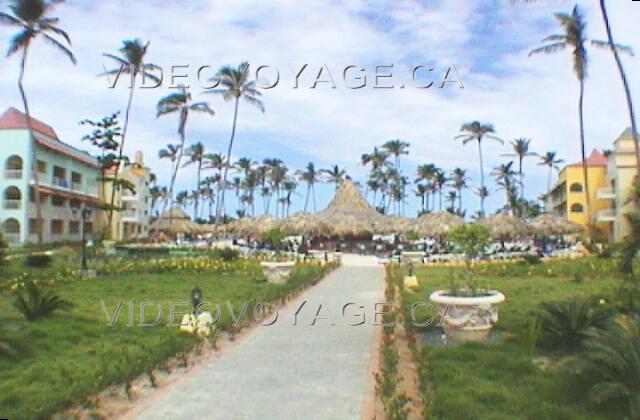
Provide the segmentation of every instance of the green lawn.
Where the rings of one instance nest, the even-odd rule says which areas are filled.
[[[531,317],[530,311],[543,301],[560,300],[576,296],[608,298],[614,294],[620,279],[616,278],[614,266],[611,260],[584,259],[534,265],[516,264],[503,264],[481,267],[477,270],[480,284],[502,291],[508,300],[499,307],[499,323],[497,328],[502,337],[496,342],[485,344],[472,343],[447,347],[419,346],[417,362],[430,415],[437,418],[450,419],[525,419],[610,418],[611,414],[595,409],[585,400],[585,390],[555,362],[549,369],[541,369],[532,362],[535,358],[545,356],[556,362],[568,355],[550,354],[536,348],[532,355],[524,333]],[[460,275],[460,269],[444,268],[422,268],[416,271],[420,284],[419,290],[405,294],[405,309],[418,300],[428,302],[428,295],[436,289],[447,288],[451,277]],[[434,310],[417,311],[418,322],[435,315]],[[577,271],[584,280],[574,278]],[[424,328],[416,328],[415,332],[424,332]]]
[[[197,339],[177,333],[177,328],[166,327],[165,321],[159,326],[151,328],[127,327],[128,307],[124,306],[115,328],[109,328],[101,304],[103,299],[112,314],[119,300],[134,301],[134,322],[139,322],[139,303],[147,300],[162,306],[167,321],[170,301],[189,301],[192,288],[197,285],[202,289],[204,301],[221,304],[223,310],[219,327],[228,328],[233,322],[224,302],[231,301],[237,314],[245,301],[272,301],[280,299],[292,290],[318,280],[327,269],[317,265],[297,267],[287,285],[274,286],[264,282],[257,263],[241,262],[236,269],[195,272],[185,272],[154,274],[132,274],[104,277],[83,281],[68,281],[46,289],[56,293],[75,304],[69,313],[58,313],[51,318],[34,322],[25,322],[12,306],[13,296],[0,296],[0,323],[12,330],[8,334],[21,353],[13,358],[0,358],[0,417],[20,419],[43,418],[73,404],[82,403],[87,397],[100,391],[110,384],[121,383],[158,365],[169,357],[192,347]],[[147,320],[155,319],[158,312],[149,306]]]

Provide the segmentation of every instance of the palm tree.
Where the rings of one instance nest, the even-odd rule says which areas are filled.
[[[421,202],[421,213],[424,213],[426,210],[426,199],[428,192],[427,185],[425,184],[417,184],[415,189],[414,192],[415,195],[420,198]]]
[[[346,175],[346,170],[342,169],[337,165],[335,165],[328,169],[321,169],[320,172],[326,174],[327,182],[335,184],[335,189],[337,190],[344,179]]]
[[[68,34],[58,26],[59,19],[50,15],[56,5],[63,2],[63,0],[9,0],[8,8],[10,13],[0,12],[0,24],[18,28],[19,32],[10,40],[7,56],[22,51],[18,81],[18,87],[23,104],[30,141],[35,143],[35,139],[26,92],[23,83],[26,69],[29,47],[36,38],[41,37],[51,45],[57,49],[70,59],[72,63],[76,65],[76,59],[70,49],[71,45],[71,40]],[[42,217],[38,171],[34,169],[33,173],[34,183],[34,197],[36,210],[38,243],[42,243]],[[32,148],[32,161],[35,166],[36,160],[36,148],[34,144]]]
[[[283,182],[283,188],[286,193],[284,202],[285,207],[283,210],[283,217],[289,217],[289,210],[292,203],[291,197],[294,194],[297,187],[297,184],[294,179],[290,178]]]
[[[320,181],[319,172],[315,167],[315,165],[311,162],[309,162],[304,170],[297,171],[297,174],[301,180],[307,184],[307,189],[304,206],[304,212],[306,212],[308,207],[309,196],[312,195],[313,207],[313,211],[316,212],[315,184]]]
[[[480,207],[479,218],[484,218],[485,214],[484,203],[487,197],[489,197],[490,193],[487,187],[479,187],[476,192],[476,194],[480,199],[480,203],[481,203]]]
[[[455,168],[452,172],[451,179],[453,188],[455,189],[457,193],[458,205],[458,209],[461,214],[462,212],[462,190],[468,187],[467,181],[468,182],[470,178],[466,176],[467,171],[461,168]]]
[[[528,56],[542,53],[549,54],[564,50],[568,47],[572,49],[573,64],[573,68],[579,83],[578,115],[579,119],[580,137],[580,148],[581,150],[585,199],[586,206],[585,212],[589,229],[592,225],[591,212],[591,203],[586,154],[583,110],[584,90],[585,82],[587,75],[588,58],[586,44],[588,40],[586,37],[586,23],[582,13],[577,4],[570,14],[564,13],[556,13],[555,16],[562,28],[563,32],[559,34],[553,34],[548,36],[542,40],[544,45],[531,51]],[[590,41],[594,44],[600,45],[604,44],[611,45],[602,41]]]
[[[439,210],[442,210],[443,197],[444,187],[447,183],[449,181],[444,171],[438,168],[434,176],[434,183],[437,189],[438,194],[439,198]]]
[[[513,149],[513,153],[509,153],[502,155],[509,157],[514,157],[518,159],[518,173],[520,188],[520,194],[523,199],[524,197],[524,178],[523,165],[524,159],[528,157],[537,156],[537,153],[529,151],[530,147],[531,139],[523,138],[518,138],[511,141],[510,143]]]
[[[185,154],[190,159],[182,166],[185,167],[194,164],[196,165],[196,188],[195,192],[194,213],[194,219],[195,221],[198,217],[199,195],[201,187],[201,177],[202,167],[204,159],[205,153],[204,146],[201,142],[197,142],[186,149]]]
[[[409,149],[410,144],[399,139],[398,139],[388,141],[382,146],[385,151],[390,155],[394,156],[395,160],[395,164],[396,168],[400,169],[400,156],[409,154],[408,147]]]
[[[217,73],[210,81],[215,82],[218,87],[204,92],[222,95],[225,101],[234,101],[234,109],[232,129],[226,156],[230,162],[236,129],[239,105],[240,99],[258,108],[264,113],[265,109],[263,102],[258,98],[263,95],[258,91],[255,80],[249,80],[249,63],[243,62],[236,68],[229,66],[225,66],[219,69]],[[216,214],[216,225],[220,223],[221,211],[224,205],[224,193],[226,186],[228,167],[226,167],[223,174],[221,188],[222,194],[218,202]]]
[[[383,150],[379,150],[376,146],[371,154],[361,154],[361,162],[363,166],[371,164],[372,170],[380,169],[384,166],[389,155],[387,151]]]
[[[274,160],[276,164],[270,170],[270,176],[271,190],[275,191],[276,197],[276,209],[275,215],[277,219],[278,215],[278,203],[283,204],[283,202],[281,199],[281,188],[283,184],[287,179],[288,168],[282,164],[282,162],[278,160]]]
[[[556,157],[556,152],[547,152],[540,157],[540,162],[537,164],[540,166],[549,166],[548,180],[548,184],[547,191],[551,190],[552,173],[555,168],[556,171],[560,170],[559,165],[565,161]]]
[[[447,193],[446,201],[449,203],[449,207],[446,209],[451,213],[456,213],[455,205],[457,200],[458,200],[458,195],[456,191],[452,190]]]
[[[158,69],[157,65],[145,62],[145,57],[150,43],[148,40],[145,45],[140,39],[133,40],[123,40],[123,45],[120,49],[121,56],[117,56],[109,53],[103,53],[104,56],[113,60],[120,66],[104,72],[98,76],[118,75],[122,73],[130,75],[131,82],[127,104],[125,112],[125,117],[118,155],[118,166],[123,159],[125,142],[128,131],[128,127],[130,118],[130,114],[136,83],[137,77],[140,76],[143,83],[146,77],[156,82],[160,82],[159,78],[150,72],[151,70]],[[112,224],[117,181],[118,179],[118,168],[116,168],[110,203],[108,226]]]
[[[506,208],[510,208],[514,213],[516,209],[515,203],[517,200],[517,189],[515,186],[514,178],[516,173],[513,169],[514,162],[511,161],[506,164],[502,164],[495,168],[492,174],[496,177],[496,182],[501,188],[505,190],[507,199],[506,202]]]
[[[157,105],[157,118],[169,114],[178,114],[178,133],[180,137],[180,143],[179,150],[169,186],[170,202],[170,208],[173,200],[173,190],[183,154],[186,137],[186,126],[190,112],[205,113],[209,115],[214,115],[214,111],[212,110],[207,102],[193,102],[191,95],[185,87],[180,87],[179,91],[168,95],[160,99]]]
[[[464,145],[465,145],[472,141],[477,141],[478,147],[480,170],[480,188],[485,188],[484,168],[482,146],[482,142],[484,139],[496,141],[503,145],[503,140],[494,135],[495,131],[493,124],[484,124],[478,121],[474,121],[472,122],[463,124],[460,130],[462,134],[455,136],[455,139],[462,139]],[[483,202],[481,197],[481,207],[483,207]],[[485,212],[482,208],[481,212]]]

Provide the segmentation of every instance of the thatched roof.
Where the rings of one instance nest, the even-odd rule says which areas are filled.
[[[226,227],[227,231],[233,232],[241,236],[246,236],[254,238],[260,238],[268,231],[278,226],[278,221],[272,216],[267,214],[256,219],[256,218],[245,217],[230,223]]]
[[[574,234],[583,232],[583,227],[562,217],[554,215],[550,213],[546,213],[536,217],[531,221],[529,223],[530,228],[537,234],[545,236],[557,235]]]
[[[150,231],[159,231],[171,234],[186,233],[194,233],[199,231],[199,225],[191,221],[188,215],[181,209],[177,208],[173,208],[165,212],[150,224]]]
[[[509,238],[518,238],[528,236],[531,232],[531,230],[525,221],[518,217],[499,213],[484,219],[480,220],[480,224],[488,227],[491,231],[494,238],[500,238],[504,239]]]
[[[279,226],[285,233],[293,235],[317,236],[323,234],[326,230],[326,226],[322,220],[316,215],[302,212],[298,212],[292,216],[282,221]]]
[[[427,213],[420,216],[413,224],[413,230],[417,233],[424,236],[438,236],[446,234],[450,230],[464,224],[464,219],[458,216],[448,212],[437,212],[433,213]]]

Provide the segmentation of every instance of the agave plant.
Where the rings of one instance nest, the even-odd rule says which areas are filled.
[[[590,382],[589,399],[598,405],[610,404],[627,409],[629,417],[635,419],[640,418],[640,354],[640,322],[636,319],[629,322],[624,328],[618,325],[606,330],[598,330],[591,333],[589,339],[585,341],[585,350],[574,366],[576,371]]]
[[[27,321],[33,321],[42,318],[50,317],[55,311],[62,310],[67,310],[73,307],[71,303],[52,293],[43,293],[37,285],[32,282],[27,282],[22,291],[18,293],[14,305],[23,315]]]
[[[605,329],[611,325],[613,314],[612,309],[606,306],[596,304],[588,300],[574,298],[566,301],[542,303],[536,315],[545,340],[553,347],[569,350],[581,347],[586,338],[596,329]]]

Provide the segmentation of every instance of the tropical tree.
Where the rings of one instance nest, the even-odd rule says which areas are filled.
[[[191,112],[201,113],[205,113],[209,115],[214,115],[214,111],[212,110],[207,102],[193,102],[191,95],[185,87],[180,87],[179,91],[168,95],[160,99],[157,105],[157,118],[169,114],[178,114],[178,132],[180,139],[179,149],[169,184],[170,208],[173,202],[173,191],[178,171],[179,171],[182,157],[183,157],[186,138],[186,126]]]
[[[446,175],[444,171],[440,169],[437,169],[434,178],[434,183],[437,189],[439,206],[439,210],[442,210],[444,188],[449,180]]]
[[[67,32],[58,26],[59,18],[50,15],[56,5],[60,4],[64,0],[8,0],[8,6],[9,12],[0,12],[0,24],[17,28],[18,32],[10,39],[7,57],[22,51],[18,81],[18,87],[23,104],[30,141],[35,142],[34,130],[33,130],[29,105],[23,82],[25,74],[29,49],[35,39],[42,38],[66,56],[75,65],[77,60],[70,49],[71,45],[71,40]],[[33,170],[34,185],[34,196],[36,212],[38,242],[42,244],[42,216],[38,170]],[[32,162],[36,162],[36,148],[35,145],[32,149]]]
[[[451,176],[451,180],[452,186],[457,192],[458,206],[458,210],[461,214],[463,210],[462,195],[462,190],[468,187],[469,176],[468,178],[467,174],[467,170],[460,168],[455,168],[452,172]]]
[[[540,166],[546,166],[549,168],[548,177],[548,184],[547,191],[551,190],[551,186],[552,176],[553,170],[559,171],[560,167],[558,166],[565,161],[556,157],[556,152],[546,152],[544,155],[540,156],[540,162],[537,164]]]
[[[516,173],[513,169],[514,162],[512,160],[506,164],[502,164],[495,168],[492,173],[496,179],[496,183],[506,192],[506,204],[505,208],[510,210],[515,213],[518,199],[517,188],[515,185],[515,177]]]
[[[194,221],[198,218],[199,197],[201,188],[201,176],[203,163],[205,154],[205,150],[204,146],[201,142],[197,142],[186,149],[185,154],[189,159],[188,161],[184,163],[183,167],[191,165],[196,165],[196,188],[195,192],[196,194],[194,204]]]
[[[523,163],[525,158],[530,157],[537,156],[537,153],[530,151],[530,147],[531,139],[523,138],[518,138],[511,141],[510,143],[513,149],[513,153],[504,154],[504,156],[513,157],[518,158],[518,172],[520,191],[521,197],[524,198],[524,180]]]
[[[478,215],[478,219],[484,218],[485,214],[484,201],[489,197],[490,193],[487,187],[480,187],[476,190],[476,194],[480,199],[480,211]]]
[[[416,185],[416,189],[414,191],[415,196],[420,198],[421,202],[421,213],[427,212],[426,211],[426,197],[428,197],[428,192],[427,185],[421,183]]]
[[[301,170],[297,172],[299,179],[307,184],[307,190],[305,198],[304,208],[304,212],[306,212],[308,207],[309,198],[311,194],[313,205],[313,210],[315,213],[316,209],[315,188],[315,184],[320,181],[320,171],[316,170],[315,165],[311,162],[309,162],[304,170]]]
[[[583,107],[585,81],[588,74],[588,57],[586,45],[588,41],[586,34],[586,23],[583,15],[577,4],[570,13],[556,13],[555,16],[562,28],[562,33],[549,35],[542,40],[543,45],[531,51],[529,56],[542,53],[549,54],[564,50],[568,48],[572,48],[573,68],[579,83],[578,114],[580,134],[580,145],[582,161],[585,201],[585,214],[590,228],[592,224],[590,191],[587,171],[585,137]],[[615,49],[624,48],[620,46],[613,47],[608,42],[591,40],[592,45],[606,45]]]
[[[225,101],[233,101],[234,108],[232,128],[226,156],[227,161],[231,161],[231,156],[236,132],[239,104],[241,99],[259,109],[264,113],[266,108],[263,103],[259,98],[263,95],[257,90],[256,81],[249,79],[249,63],[243,62],[236,68],[229,66],[224,66],[220,68],[216,74],[210,81],[214,82],[217,87],[212,89],[206,90],[205,93],[221,94]],[[221,213],[224,203],[224,192],[226,188],[227,177],[229,168],[225,167],[222,177],[221,190],[222,194],[219,199],[216,211],[216,225],[220,223]]]
[[[400,156],[409,154],[408,147],[409,149],[410,144],[399,139],[394,139],[396,140],[391,140],[384,143],[382,147],[389,155],[394,156],[395,160],[395,164],[396,168],[400,169]]]
[[[482,145],[483,139],[496,141],[503,145],[504,141],[495,135],[495,129],[492,124],[484,123],[477,121],[472,122],[463,124],[460,130],[461,134],[455,136],[455,139],[461,139],[464,145],[468,144],[469,142],[476,141],[478,145],[478,149],[480,170],[480,189],[485,187],[484,167]],[[483,207],[484,203],[481,198],[481,207]],[[484,211],[482,208],[481,210],[484,215]]]
[[[160,68],[157,65],[145,62],[145,58],[150,42],[148,40],[146,44],[139,39],[122,41],[123,45],[119,50],[121,56],[117,56],[109,53],[103,53],[104,56],[113,60],[119,67],[104,71],[98,76],[118,76],[121,74],[126,74],[130,76],[130,83],[128,99],[126,107],[122,133],[114,177],[115,184],[117,184],[119,174],[117,169],[123,160],[124,154],[124,148],[129,126],[130,116],[137,79],[140,77],[143,84],[146,78],[158,83],[160,79],[150,71]],[[110,228],[113,221],[113,214],[115,199],[117,188],[114,187],[110,198],[109,225]]]
[[[335,165],[330,168],[326,169],[321,169],[320,172],[325,174],[327,182],[335,184],[335,189],[337,190],[344,179],[346,175],[346,170],[342,169],[337,165]]]
[[[283,182],[283,190],[285,191],[284,202],[284,206],[282,214],[283,214],[283,217],[288,217],[291,204],[292,204],[292,195],[296,192],[297,184],[293,178],[289,178]]]

